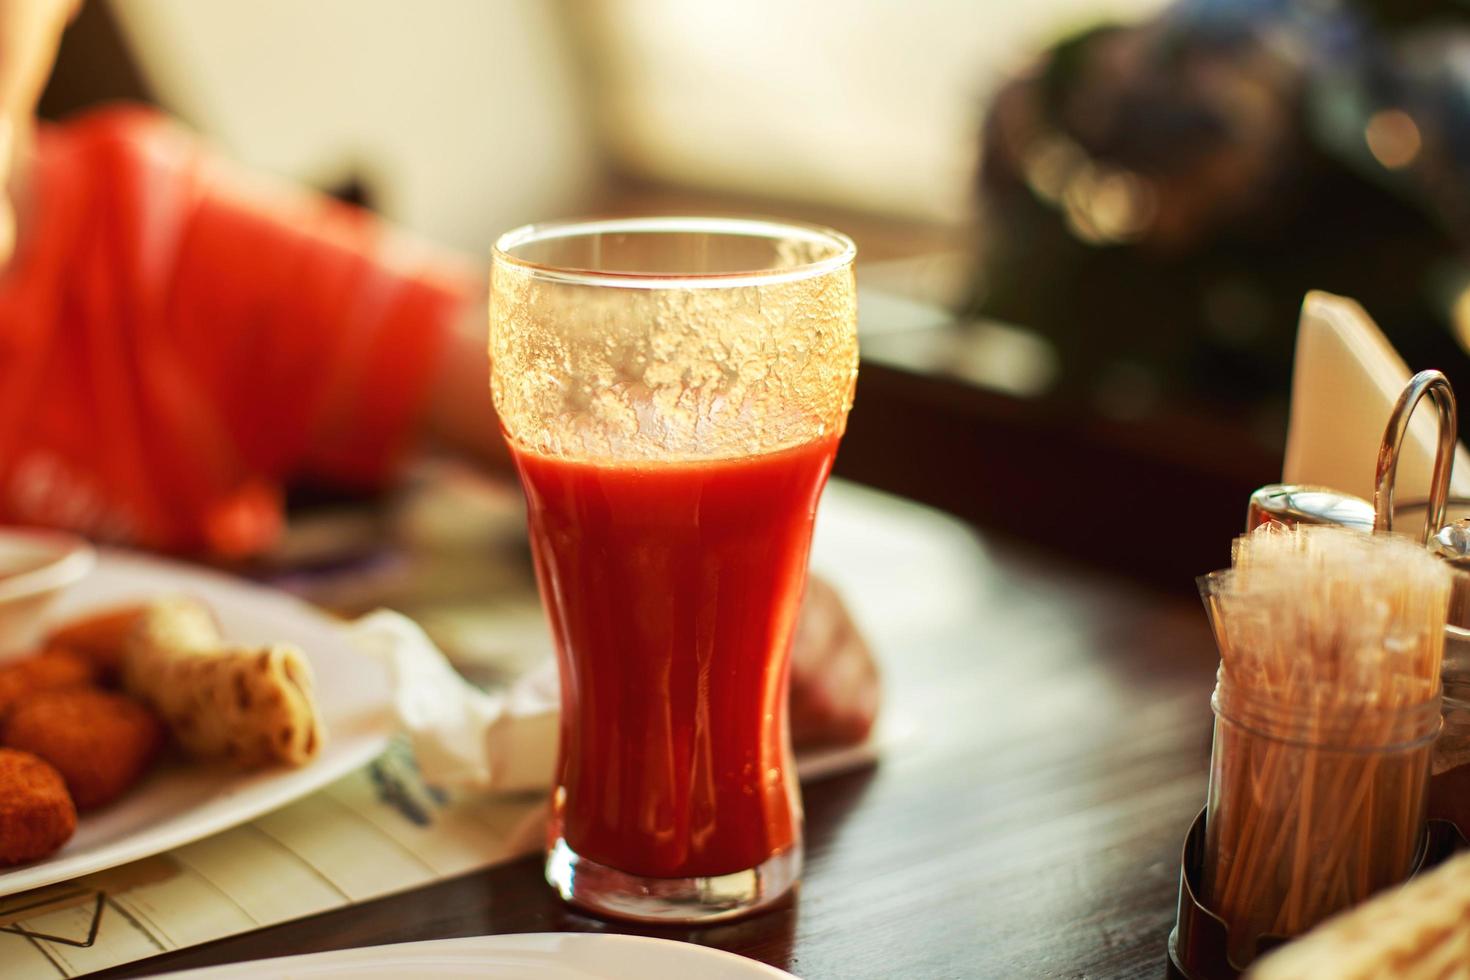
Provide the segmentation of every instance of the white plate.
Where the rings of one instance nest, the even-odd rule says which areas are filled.
[[[114,805],[81,817],[73,840],[49,859],[0,872],[0,897],[137,860],[208,836],[252,819],[306,795],[367,763],[384,749],[393,728],[387,672],[355,649],[341,625],[292,596],[196,567],[117,551],[103,551],[92,574],[64,593],[50,615],[57,622],[87,610],[170,594],[187,594],[211,605],[228,639],[247,643],[289,641],[300,646],[311,662],[328,739],[318,759],[299,769],[272,769],[246,773],[225,765],[173,764],[160,767]]]
[[[613,934],[542,933],[464,938],[351,949],[268,960],[245,962],[166,975],[171,980],[227,980],[231,978],[317,978],[350,977],[421,980],[431,971],[434,979],[520,980],[529,976],[542,980],[688,980],[794,980],[792,974],[736,954],[683,942]]]

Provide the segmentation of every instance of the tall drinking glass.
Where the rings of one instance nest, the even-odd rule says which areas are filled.
[[[602,914],[652,921],[707,921],[741,914],[773,902],[797,880],[802,866],[801,809],[790,748],[787,712],[789,649],[804,587],[813,519],[851,404],[857,369],[854,245],[826,229],[753,220],[646,218],[528,226],[502,236],[493,257],[490,353],[495,404],[524,489],[539,586],[556,640],[561,682],[560,740],[548,833],[547,879],[565,900]]]

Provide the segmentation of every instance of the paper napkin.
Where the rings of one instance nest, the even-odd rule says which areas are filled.
[[[488,693],[466,682],[417,623],[399,613],[381,609],[354,622],[349,628],[359,646],[388,666],[398,720],[411,739],[418,764],[428,783],[472,789],[512,792],[546,788],[550,782],[556,749],[559,697],[554,662],[542,663],[502,692]]]
[[[551,784],[558,736],[559,692],[555,661],[542,662],[502,692],[486,692],[465,681],[419,625],[400,613],[381,609],[350,624],[349,631],[360,648],[388,666],[398,721],[411,741],[419,768],[426,783],[466,790],[510,793],[546,790]],[[797,775],[806,782],[867,765],[877,757],[879,745],[893,741],[892,723],[880,722],[877,734],[860,743],[798,752]]]
[[[1412,373],[1363,308],[1351,299],[1322,292],[1311,292],[1303,304],[1297,341],[1283,479],[1285,483],[1323,485],[1372,500],[1378,449],[1393,405]],[[1399,461],[1395,497],[1401,502],[1427,499],[1438,437],[1435,407],[1426,398],[1416,410]],[[1462,444],[1457,447],[1450,495],[1470,498],[1470,456]],[[1470,397],[1470,392],[1457,392],[1461,398]]]

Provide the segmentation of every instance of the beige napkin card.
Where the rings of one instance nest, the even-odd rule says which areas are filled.
[[[1293,378],[1290,417],[1282,482],[1324,485],[1372,500],[1376,455],[1394,402],[1412,373],[1360,304],[1346,298],[1316,291],[1307,295],[1301,312]],[[1406,502],[1427,498],[1437,437],[1434,407],[1423,402],[1416,411],[1400,459],[1395,499]],[[1470,497],[1470,456],[1463,445],[1458,445],[1451,487],[1452,496]]]

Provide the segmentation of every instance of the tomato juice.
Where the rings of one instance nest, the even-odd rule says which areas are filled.
[[[838,444],[835,435],[798,447],[747,458],[686,462],[588,462],[538,455],[510,443],[527,498],[529,524],[540,589],[554,631],[562,676],[560,738],[550,830],[580,856],[624,872],[649,877],[715,876],[750,869],[798,843],[801,815],[788,737],[787,690],[790,645],[804,586],[815,510]]]

